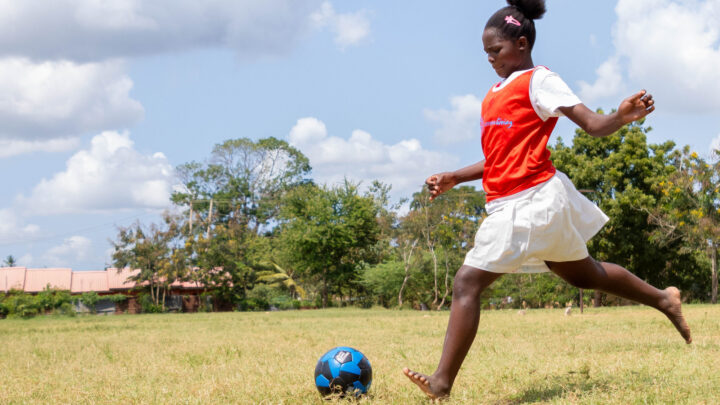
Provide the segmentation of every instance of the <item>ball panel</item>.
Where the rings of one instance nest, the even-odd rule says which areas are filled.
[[[342,365],[340,369],[341,372],[346,372],[355,374],[359,376],[361,373],[361,369],[355,364],[351,362]]]
[[[340,372],[340,370],[341,364],[340,364],[333,358],[332,358],[325,363],[329,365],[329,370],[332,378],[337,378]]]
[[[324,387],[329,388],[330,386],[330,382],[326,377],[321,374],[319,375],[317,375],[316,378],[315,382],[317,387]]]
[[[322,374],[326,379],[331,380],[333,377],[331,372],[329,363],[327,361],[323,361],[318,364],[320,368],[320,374]]]
[[[364,357],[364,356],[361,352],[354,350],[352,353],[353,360],[352,358],[353,363],[358,364]]]
[[[355,381],[353,384],[353,387],[358,390],[363,394],[367,393],[367,388],[364,384],[359,381]]]

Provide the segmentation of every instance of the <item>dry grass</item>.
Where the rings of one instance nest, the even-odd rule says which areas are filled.
[[[428,372],[434,370],[441,348],[448,312],[437,313],[383,310],[336,309],[332,310],[253,313],[176,314],[129,316],[99,316],[0,321],[0,403],[110,403],[205,404],[210,403],[325,404],[314,388],[313,371],[318,357],[333,346],[348,345],[363,351],[372,363],[374,375],[370,395],[359,403],[428,403],[416,388],[403,377],[400,370],[404,365]],[[714,404],[720,402],[720,306],[697,305],[684,308],[696,342],[688,347],[661,314],[645,307],[589,309],[584,315],[563,316],[563,310],[530,310],[523,316],[514,311],[484,311],[477,339],[462,369],[449,404],[593,403],[600,404],[658,403]]]

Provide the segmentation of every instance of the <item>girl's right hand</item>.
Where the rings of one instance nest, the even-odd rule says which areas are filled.
[[[442,172],[444,173],[435,174],[427,178],[425,182],[428,187],[430,194],[430,201],[434,200],[438,196],[454,187],[457,183],[454,175],[450,172]]]

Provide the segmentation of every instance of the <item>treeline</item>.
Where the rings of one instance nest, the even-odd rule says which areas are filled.
[[[206,161],[185,163],[177,169],[184,188],[171,196],[175,208],[165,215],[163,224],[136,224],[120,230],[114,243],[114,266],[142,269],[135,281],[148,283],[147,291],[153,303],[161,308],[172,281],[199,281],[228,308],[255,309],[352,305],[440,309],[448,306],[452,298],[452,280],[473,240],[478,224],[486,217],[484,193],[472,186],[457,187],[429,203],[427,190],[420,190],[405,201],[394,203],[389,198],[390,187],[376,181],[362,186],[348,181],[338,185],[319,185],[312,180],[308,157],[282,140],[268,138],[255,141],[243,138],[217,144]],[[570,147],[560,139],[551,148],[554,164],[571,178],[577,187],[606,212],[611,220],[589,244],[590,253],[599,260],[617,262],[656,286],[677,285],[689,301],[717,301],[716,257],[720,219],[720,166],[716,160],[707,160],[671,142],[655,145],[647,144],[648,127],[638,123],[627,125],[613,135],[598,140],[578,130]],[[578,291],[550,274],[512,275],[500,278],[485,295],[485,305],[534,306],[562,305],[578,299]],[[595,302],[613,303],[615,298],[594,295]],[[407,173],[420,179],[431,173]]]

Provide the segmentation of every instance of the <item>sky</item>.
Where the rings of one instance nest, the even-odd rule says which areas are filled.
[[[4,190],[0,205],[0,260],[12,255],[21,266],[96,270],[111,266],[112,244],[118,226],[159,221],[161,211],[170,208],[169,195],[179,185],[173,170],[182,163],[207,160],[214,145],[233,138],[259,139],[272,136],[287,141],[309,157],[315,181],[333,186],[346,178],[367,185],[376,179],[391,185],[393,198],[399,199],[419,190],[428,175],[469,165],[482,159],[479,123],[481,100],[489,88],[500,80],[488,64],[480,38],[488,17],[506,4],[501,1],[454,0],[440,4],[436,1],[338,0],[57,0],[0,0],[0,182]],[[550,0],[544,17],[536,22],[537,38],[533,53],[534,62],[556,71],[591,109],[611,110],[624,98],[644,87],[655,96],[657,110],[648,117],[651,144],[671,140],[705,155],[720,144],[720,0]],[[576,127],[567,119],[560,119],[552,139],[570,143]]]

